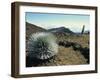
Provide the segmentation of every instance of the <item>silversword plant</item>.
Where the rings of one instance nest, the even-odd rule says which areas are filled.
[[[56,55],[58,51],[58,46],[56,42],[56,37],[51,33],[45,32],[41,32],[39,33],[35,33],[31,35],[29,39],[27,44],[28,52],[28,56],[32,58],[35,58],[43,60],[48,59]]]

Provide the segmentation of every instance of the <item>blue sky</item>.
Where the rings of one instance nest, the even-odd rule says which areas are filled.
[[[89,15],[85,15],[73,14],[57,14],[51,13],[53,14],[49,13],[38,13],[26,12],[26,17],[25,15],[26,22],[28,22],[39,26],[46,29],[55,28],[57,28],[63,26],[70,29],[75,32],[80,32],[83,26],[84,24],[85,26],[85,30],[89,30],[90,24],[90,16]]]

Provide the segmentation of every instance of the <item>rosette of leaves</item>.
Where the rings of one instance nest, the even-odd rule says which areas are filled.
[[[48,59],[56,55],[58,51],[58,46],[56,42],[56,37],[51,33],[45,32],[41,32],[39,33],[35,33],[31,35],[28,41],[27,47],[28,49],[28,55],[29,57],[43,60]]]

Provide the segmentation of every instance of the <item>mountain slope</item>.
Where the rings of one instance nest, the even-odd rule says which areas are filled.
[[[68,28],[62,27],[58,27],[60,28],[54,28],[47,30],[51,32],[52,32],[56,33],[54,32],[65,33],[74,34],[74,32],[73,32]]]
[[[39,32],[43,32],[46,31],[46,30],[36,25],[26,22],[26,38],[27,38],[33,33]]]

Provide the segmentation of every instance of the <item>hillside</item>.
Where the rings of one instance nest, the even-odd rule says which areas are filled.
[[[29,36],[33,33],[39,32],[43,32],[46,31],[46,30],[36,25],[26,22],[26,38],[27,40]]]
[[[44,61],[33,59],[34,58],[30,59],[30,58],[26,56],[26,67],[39,66],[52,66],[67,65],[76,65],[85,64],[89,64],[89,34],[78,35],[74,35],[77,34],[73,32],[68,28],[62,27],[50,29],[48,30],[44,29],[39,26],[26,22],[26,54],[28,53],[27,46],[27,41],[29,37],[32,33],[41,32],[49,32],[53,33],[56,37],[57,38],[57,42],[59,46],[57,55],[53,58],[45,61],[44,59]]]
[[[54,28],[47,30],[51,32],[58,33],[59,32],[60,33],[64,33],[69,34],[67,33],[72,34],[74,34],[74,32],[73,32],[68,28],[62,27],[58,27],[60,28]]]

